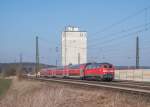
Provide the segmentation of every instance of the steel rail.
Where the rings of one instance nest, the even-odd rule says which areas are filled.
[[[124,91],[128,92],[137,93],[148,95],[150,95],[150,89],[137,87],[133,86],[133,87],[127,85],[125,86],[119,85],[121,84],[116,85],[109,83],[104,84],[103,82],[103,85],[100,81],[99,83],[95,82],[91,82],[87,81],[87,82],[80,80],[71,79],[71,82],[70,79],[65,79],[51,78],[36,78],[32,77],[32,78],[30,77],[29,79],[39,80],[42,81],[47,81],[56,82],[68,84],[76,85],[80,86],[78,85],[83,86],[87,86],[101,88],[113,89],[115,90]]]
[[[122,86],[127,87],[125,86],[130,87],[134,87],[135,89],[135,87],[139,88],[144,89],[146,88],[150,90],[150,84],[143,84],[145,83],[140,84],[136,84],[132,82],[123,83],[118,81],[119,82],[114,81],[110,82],[96,81],[92,81],[82,80],[70,78],[68,79],[59,78],[55,78],[53,79],[57,79],[61,80],[59,79],[66,80],[75,80],[79,82],[84,82],[89,83],[102,84],[111,85],[115,85],[119,86],[117,85]]]

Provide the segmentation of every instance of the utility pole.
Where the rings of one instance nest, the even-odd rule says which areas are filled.
[[[56,47],[56,68],[57,66],[57,61],[58,51],[58,47]]]
[[[57,56],[58,48],[57,46],[55,52],[56,50],[56,63],[55,61],[56,65],[56,69],[55,69],[57,72]]]
[[[20,53],[20,72],[23,72],[21,71],[22,69],[22,53]]]
[[[22,53],[20,53],[20,64],[22,64]]]
[[[80,64],[80,53],[78,53],[78,64]]]
[[[136,40],[136,69],[140,68],[139,67],[139,37],[137,35]]]
[[[17,68],[17,75],[18,79],[21,79],[22,71],[22,54],[20,53],[19,57],[20,63],[18,67]]]
[[[39,53],[38,40],[38,36],[36,36],[36,66],[35,70],[36,76],[37,78],[37,74],[39,70]]]

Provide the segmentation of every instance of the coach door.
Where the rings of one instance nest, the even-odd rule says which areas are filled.
[[[85,72],[85,76],[87,77],[91,76],[92,72],[92,65],[91,64],[87,66]]]

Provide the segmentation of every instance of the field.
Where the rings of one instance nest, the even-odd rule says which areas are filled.
[[[11,83],[11,79],[4,79],[0,78],[0,97],[5,94],[8,89],[9,88]]]
[[[121,92],[111,91],[113,90],[95,89],[91,88],[66,85],[58,83],[53,83],[51,82],[47,83],[35,81],[31,81],[27,80],[17,81],[17,79],[14,79],[12,84],[10,88],[4,98],[0,100],[0,107],[93,107],[142,107],[150,107],[150,98],[149,96],[145,96],[130,94],[125,93]]]

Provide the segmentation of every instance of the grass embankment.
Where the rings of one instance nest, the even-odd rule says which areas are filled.
[[[52,82],[48,82],[30,81],[24,80],[20,81],[20,80],[14,78],[11,86],[7,93],[0,102],[0,107],[150,107],[150,98],[149,96],[145,96],[125,93],[111,90],[97,89],[85,87],[76,86],[72,85],[68,85]]]
[[[0,96],[4,95],[10,86],[11,82],[11,79],[0,79]]]

